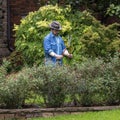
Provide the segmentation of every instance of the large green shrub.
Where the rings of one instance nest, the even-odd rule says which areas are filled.
[[[38,63],[42,63],[43,61],[44,56],[43,45],[43,40],[44,38],[50,30],[48,26],[53,21],[51,20],[56,20],[60,22],[63,26],[62,31],[65,35],[64,35],[65,37],[71,29],[71,23],[66,19],[65,15],[69,9],[68,8],[64,9],[57,7],[59,6],[54,6],[48,5],[50,6],[46,6],[42,7],[37,11],[29,13],[29,15],[25,18],[21,20],[21,24],[19,26],[15,26],[16,34],[16,41],[15,46],[16,44],[16,49],[22,52],[25,58],[26,62],[26,63],[31,64],[35,63],[34,62]]]
[[[43,98],[44,102],[44,105],[42,106],[51,107],[59,107],[63,105],[65,101],[66,96],[69,92],[70,88],[70,84],[72,80],[76,76],[70,72],[68,67],[49,67],[51,68],[44,66],[35,66],[31,68],[24,68],[21,72],[8,76],[5,80],[5,78],[0,81],[0,105],[2,105],[6,108],[23,108],[21,107],[25,104],[25,100],[31,98],[35,99],[36,95]]]
[[[59,107],[64,106],[64,102],[66,106],[72,105],[75,106],[82,106],[103,105],[111,105],[120,104],[120,63],[119,52],[118,55],[114,56],[114,58],[111,58],[110,62],[104,62],[101,58],[93,60],[94,59],[89,59],[83,62],[81,63],[83,64],[78,64],[73,67],[66,66],[58,67],[60,66],[52,67],[47,67],[42,65],[38,66],[34,66],[30,68],[28,67],[25,68],[20,72],[9,75],[5,77],[4,76],[0,77],[0,105],[4,105],[7,108],[21,108],[24,103],[25,105],[25,100],[31,99],[29,98],[35,99],[36,95],[39,96],[36,98],[43,98],[42,106],[49,107]]]
[[[116,16],[120,18],[120,5],[118,5],[110,4],[108,8],[107,7],[107,11],[106,14],[110,16]]]
[[[31,90],[31,86],[30,81],[31,83],[30,79],[30,75],[28,74],[29,72],[28,73],[29,68],[28,70],[23,70],[22,72],[6,76],[7,77],[1,80],[0,81],[0,105],[3,105],[4,108],[21,108],[25,101],[29,95]]]
[[[119,39],[116,34],[116,33],[114,34],[113,30],[107,28],[103,29],[99,28],[101,29],[98,29],[98,31],[91,33],[91,36],[90,34],[91,30],[89,31],[89,30],[85,32],[88,32],[88,34],[84,35],[82,41],[83,39],[83,41],[85,45],[85,51],[88,56],[91,55],[91,57],[107,57],[109,54],[112,55],[116,52],[114,51],[118,51],[120,47]],[[88,39],[88,42],[85,38],[85,37],[89,37],[91,39]],[[114,46],[111,45],[115,43],[116,41],[116,46],[112,45]],[[103,30],[105,32],[100,32]],[[91,28],[89,29],[94,29],[95,28]],[[115,31],[117,32],[116,29]]]
[[[76,98],[79,100],[76,100],[80,102],[78,103],[84,106],[97,105],[108,105],[119,104],[120,102],[120,96],[119,92],[120,88],[119,86],[120,82],[120,60],[119,55],[118,55],[114,57],[114,60],[112,57],[111,62],[107,63],[105,63],[102,59],[98,59],[94,60],[89,59],[85,62],[79,66],[78,64],[76,70],[75,68],[76,77],[75,77],[77,82],[76,83],[78,89],[73,90],[79,97]]]
[[[60,107],[64,104],[66,96],[68,95],[70,87],[70,85],[75,76],[74,77],[74,72],[69,71],[69,67],[68,66],[60,67],[59,66],[53,67],[39,66],[38,68],[34,68],[33,66],[32,70],[34,71],[35,69],[35,72],[33,72],[34,83],[35,85],[34,92],[40,96],[42,96],[44,100],[44,103],[46,107]]]
[[[44,37],[49,33],[49,25],[51,21],[55,20],[59,21],[62,25],[62,32],[60,33],[63,38],[68,49],[72,54],[73,52],[73,58],[75,59],[70,60],[70,61],[68,59],[64,58],[64,64],[68,64],[69,61],[72,64],[77,63],[81,63],[79,62],[83,61],[86,56],[95,57],[105,57],[109,54],[113,54],[118,50],[120,49],[120,44],[119,37],[117,29],[119,25],[117,25],[117,24],[106,27],[105,26],[100,24],[100,22],[95,19],[89,12],[85,11],[83,12],[77,11],[74,13],[72,12],[70,7],[62,8],[57,6],[47,5],[49,6],[44,6],[39,9],[39,10],[34,12],[30,12],[25,18],[21,20],[21,24],[19,25],[15,25],[14,31],[15,29],[16,33],[16,40],[15,45],[17,50],[21,52],[24,57],[25,62],[30,65],[32,65],[35,63],[43,63],[44,60],[43,42]]]

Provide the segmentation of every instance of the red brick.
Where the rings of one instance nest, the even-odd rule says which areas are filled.
[[[5,116],[5,114],[0,114],[0,120],[4,120]]]
[[[8,119],[14,118],[14,114],[5,114],[5,117],[3,117],[7,120]]]

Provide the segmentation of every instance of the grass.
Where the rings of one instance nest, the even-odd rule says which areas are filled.
[[[79,114],[64,115],[57,116],[53,117],[45,118],[33,118],[29,120],[120,120],[120,110],[109,110],[111,111],[107,111],[93,112],[86,112]]]
[[[44,107],[44,101],[43,97],[37,95],[33,93],[31,93],[32,95],[31,94],[32,97],[25,100],[25,103],[28,104],[34,104],[38,105],[42,107]]]

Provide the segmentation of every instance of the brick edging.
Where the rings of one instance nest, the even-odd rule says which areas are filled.
[[[54,116],[62,114],[67,114],[78,113],[92,111],[98,111],[109,110],[116,109],[120,109],[120,106],[95,106],[93,107],[72,107],[56,108],[37,108],[21,109],[0,109],[0,120],[4,120],[10,118],[21,118],[23,119],[35,117],[47,117]]]

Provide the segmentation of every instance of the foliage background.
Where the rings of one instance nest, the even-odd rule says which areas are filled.
[[[8,61],[4,61],[2,66],[0,66],[0,106],[4,105],[3,106],[7,108],[21,108],[26,99],[36,98],[36,95],[43,98],[46,107],[60,107],[66,105],[80,106],[103,105],[115,105],[120,103],[120,65],[119,52],[117,56],[113,56],[117,53],[115,52],[120,50],[120,45],[119,24],[113,24],[106,27],[93,17],[90,12],[86,11],[81,12],[76,10],[76,11],[70,10],[73,9],[69,6],[63,8],[56,5],[49,5],[41,7],[38,11],[32,12],[22,20],[20,25],[15,25],[14,29],[16,33],[16,50],[9,58],[10,62]],[[62,30],[60,34],[63,38],[68,49],[73,55],[74,59],[70,60],[64,58],[64,63],[75,65],[71,67],[67,66],[53,68],[49,68],[41,65],[44,60],[43,45],[43,41],[44,37],[50,32],[49,25],[53,20],[59,21],[62,25]],[[27,67],[15,74],[13,73],[10,75],[7,74],[11,68],[15,68],[15,73],[18,69],[22,69],[18,66],[25,64],[31,66],[37,63],[37,66]],[[111,10],[108,9],[109,14],[111,14]]]
[[[62,25],[62,31],[60,34],[64,40],[67,48],[69,52],[73,54],[74,59],[72,60],[68,60],[64,57],[64,63],[67,64],[72,64],[79,63],[84,60],[88,57],[94,57],[92,58],[98,57],[102,57],[107,58],[109,54],[110,55],[114,55],[114,53],[120,49],[120,40],[118,30],[119,24],[115,24],[108,26],[107,27],[103,25],[92,16],[89,12],[85,11],[82,12],[78,11],[74,12],[72,11],[70,6],[64,8],[60,7],[57,6],[59,5],[52,6],[54,5],[47,5],[49,6],[44,6],[39,9],[39,10],[34,12],[30,12],[28,16],[21,20],[21,24],[19,25],[15,25],[14,29],[16,33],[16,43],[15,43],[17,51],[21,52],[25,61],[28,65],[33,65],[34,63],[39,64],[43,63],[44,56],[43,43],[44,37],[50,32],[49,25],[53,20],[59,21]]]

